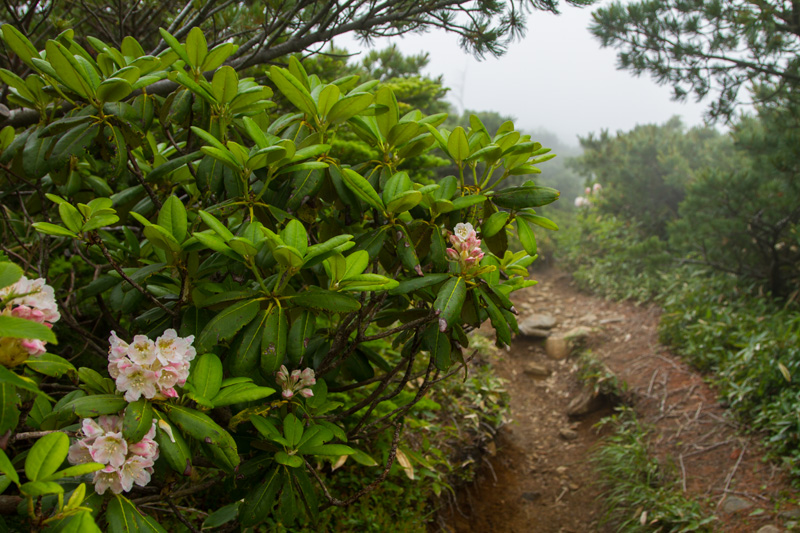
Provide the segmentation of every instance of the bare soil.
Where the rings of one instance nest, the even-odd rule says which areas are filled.
[[[540,284],[514,294],[520,321],[532,313],[550,314],[558,320],[550,335],[554,338],[579,325],[592,328],[585,346],[619,378],[628,384],[628,397],[642,423],[653,428],[651,449],[659,459],[674,464],[681,490],[718,518],[713,529],[732,533],[753,532],[772,524],[779,531],[793,530],[800,514],[795,509],[798,494],[778,465],[765,461],[759,435],[748,435],[719,402],[716,394],[700,375],[658,342],[657,328],[660,309],[605,300],[576,290],[569,275],[551,269],[534,275]],[[614,531],[600,525],[603,512],[602,489],[588,457],[604,436],[594,427],[598,420],[614,411],[610,404],[580,419],[567,417],[567,405],[581,390],[575,356],[556,361],[546,355],[543,341],[518,337],[510,349],[500,353],[494,367],[507,382],[513,422],[501,431],[474,484],[462,489],[457,502],[440,520],[442,530],[453,532],[574,533]],[[535,377],[523,371],[533,362],[551,369],[550,377]],[[725,498],[743,500],[746,509],[730,513]]]

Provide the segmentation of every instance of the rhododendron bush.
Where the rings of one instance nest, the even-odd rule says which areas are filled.
[[[558,199],[558,191],[533,184],[503,189],[506,177],[537,174],[549,151],[507,123],[492,133],[474,116],[468,129],[443,130],[444,115],[402,114],[389,88],[351,76],[328,83],[308,74],[296,58],[265,72],[239,72],[223,64],[235,46],[208,47],[200,30],[190,32],[183,43],[163,32],[168,48],[157,56],[145,54],[134,38],[125,38],[121,50],[90,36],[82,47],[68,30],[39,50],[7,24],[1,28],[6,46],[31,70],[25,79],[0,71],[14,103],[42,114],[35,127],[0,132],[0,193],[4,254],[0,268],[0,489],[33,529],[61,528],[65,531],[164,531],[161,521],[186,522],[180,499],[192,497],[210,524],[250,527],[271,519],[287,526],[315,521],[321,508],[352,503],[390,476],[404,435],[404,421],[432,387],[469,367],[469,332],[489,319],[500,345],[508,344],[517,326],[509,294],[531,284],[526,271],[537,255],[534,227],[556,228],[533,209]],[[428,150],[437,150],[455,164],[458,174],[434,182],[403,169]],[[325,483],[358,463],[375,469],[354,494],[334,494]],[[338,150],[337,137],[357,138],[378,157],[351,161]],[[508,251],[508,235],[516,233],[524,250]],[[172,88],[165,97],[147,91],[152,84]],[[393,403],[407,390],[414,390],[413,400]]]

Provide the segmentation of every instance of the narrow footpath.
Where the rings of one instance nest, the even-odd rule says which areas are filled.
[[[604,436],[594,426],[600,419],[614,412],[612,404],[590,400],[578,378],[574,339],[583,339],[581,346],[603,362],[616,378],[627,383],[627,400],[634,407],[642,423],[655,429],[651,438],[654,455],[675,464],[681,490],[717,518],[713,530],[728,533],[751,532],[766,533],[799,530],[798,494],[776,465],[762,461],[764,454],[756,436],[746,434],[719,402],[716,395],[699,374],[657,341],[658,308],[608,301],[576,290],[569,275],[550,269],[532,276],[541,283],[515,294],[515,303],[528,334],[518,336],[509,350],[500,352],[494,367],[507,382],[513,421],[500,432],[496,444],[479,472],[476,482],[462,490],[457,503],[440,523],[442,531],[485,533],[578,533],[612,531],[599,525],[603,510],[601,489],[596,482],[597,476],[587,459]]]

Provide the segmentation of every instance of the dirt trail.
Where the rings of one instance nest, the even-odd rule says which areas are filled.
[[[629,396],[642,422],[656,428],[653,439],[655,455],[674,461],[687,494],[719,518],[713,529],[726,533],[751,532],[770,533],[795,530],[800,512],[791,509],[798,496],[776,465],[762,462],[763,452],[756,438],[746,436],[716,399],[716,395],[698,374],[657,342],[658,309],[611,302],[577,291],[566,274],[553,270],[534,275],[540,284],[515,294],[521,322],[534,313],[549,314],[558,321],[549,336],[556,338],[580,325],[592,329],[585,346],[620,379],[628,383]],[[476,483],[462,491],[459,507],[448,516],[444,529],[457,532],[572,533],[611,531],[597,526],[602,514],[601,490],[593,482],[597,475],[586,461],[592,447],[602,438],[592,426],[601,418],[613,412],[609,405],[581,418],[567,417],[568,405],[581,392],[574,356],[556,361],[546,354],[543,341],[519,336],[509,351],[502,352],[496,365],[499,374],[508,381],[513,423],[500,432],[495,452],[480,471]]]

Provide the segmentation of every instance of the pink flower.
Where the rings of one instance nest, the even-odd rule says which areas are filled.
[[[598,193],[601,189],[602,191],[602,185],[599,183],[595,183],[592,189],[592,190],[594,193]]]
[[[455,226],[454,232],[448,237],[453,247],[446,250],[448,259],[454,262],[458,262],[461,266],[462,273],[466,273],[479,263],[484,255],[480,248],[481,240],[477,238],[476,231],[470,223],[460,223]]]
[[[115,361],[125,356],[129,347],[128,343],[122,340],[116,335],[115,331],[111,331],[111,334],[109,338],[110,347],[109,350],[109,361]]]
[[[123,464],[119,471],[122,489],[127,492],[131,490],[134,483],[139,486],[144,487],[149,483],[151,477],[149,469],[153,466],[153,460],[139,456],[132,456]]]
[[[316,383],[314,369],[308,368],[301,371],[297,369],[289,373],[288,369],[282,365],[276,375],[276,381],[282,389],[282,396],[286,399],[291,399],[297,393],[306,398],[313,397],[313,391],[309,388]]]
[[[131,490],[133,483],[144,487],[150,480],[154,463],[159,458],[159,446],[155,439],[155,420],[147,433],[139,442],[133,443],[127,441],[122,434],[122,418],[118,416],[102,416],[97,420],[83,419],[81,432],[84,436],[70,446],[68,457],[71,464],[79,464],[94,461],[104,464],[105,468],[94,473],[95,490],[100,495],[109,489],[116,494]]]
[[[156,384],[159,378],[158,373],[134,364],[122,370],[116,380],[116,384],[118,389],[125,392],[125,400],[129,402],[136,402],[142,395],[146,398],[153,398],[156,394]]]
[[[46,353],[46,349],[45,344],[43,341],[36,339],[24,339],[20,341],[20,344],[25,351],[27,351],[30,356],[37,356]]]
[[[102,470],[95,472],[94,477],[95,492],[100,495],[104,494],[106,490],[110,488],[113,493],[120,494],[123,490],[122,481],[118,470],[112,466],[108,466]]]
[[[123,438],[121,433],[105,433],[104,435],[96,438],[89,448],[92,459],[96,462],[107,464],[117,468],[121,466],[125,461],[128,451],[128,446],[127,441]]]
[[[154,362],[157,356],[155,343],[145,336],[143,335],[138,335],[134,337],[133,343],[128,348],[126,353],[128,357],[134,364],[141,365],[148,365]]]

